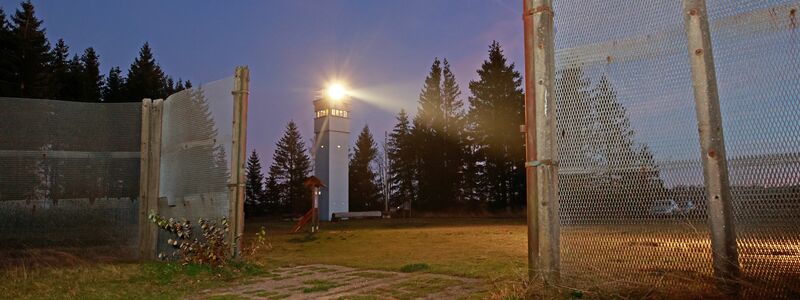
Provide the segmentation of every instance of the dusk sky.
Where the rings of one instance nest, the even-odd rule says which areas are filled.
[[[250,66],[251,88],[248,140],[249,148],[258,150],[268,166],[276,142],[290,119],[297,122],[308,144],[313,137],[312,100],[327,81],[339,78],[361,94],[370,96],[353,103],[353,139],[366,123],[380,142],[384,131],[391,130],[396,114],[401,107],[415,114],[418,95],[433,59],[437,57],[449,59],[459,82],[465,104],[469,95],[468,82],[477,77],[476,70],[487,56],[488,46],[494,39],[501,43],[507,56],[521,73],[523,51],[522,42],[521,0],[493,0],[315,1],[33,1],[52,44],[62,37],[76,54],[91,46],[100,54],[104,74],[113,66],[129,67],[144,42],[150,42],[158,62],[167,74],[198,84],[232,76],[236,65]],[[9,16],[19,7],[20,0],[0,0],[0,4]]]

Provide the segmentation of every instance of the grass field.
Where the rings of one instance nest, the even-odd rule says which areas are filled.
[[[292,222],[270,222],[248,221],[245,244],[250,243],[253,236],[263,225],[267,230],[271,250],[262,249],[246,257],[246,263],[239,263],[224,269],[214,269],[202,266],[183,266],[165,263],[100,263],[84,262],[74,259],[63,259],[70,262],[61,265],[50,260],[44,265],[12,267],[0,270],[0,299],[119,299],[123,298],[152,299],[176,299],[186,297],[199,291],[250,282],[272,276],[270,270],[278,267],[320,263],[370,269],[401,271],[405,267],[420,271],[485,279],[491,291],[493,284],[521,277],[525,273],[526,247],[524,219],[447,219],[372,220],[322,223],[322,232],[312,237],[302,234],[288,234]]]
[[[484,285],[476,298],[502,298],[527,292],[538,293],[544,286],[524,283],[526,271],[526,228],[524,218],[424,218],[412,219],[354,220],[322,224],[320,234],[288,234],[293,223],[248,220],[244,244],[249,248],[257,231],[264,226],[270,246],[245,255],[245,260],[222,269],[199,266],[181,266],[165,263],[87,263],[69,257],[41,259],[47,263],[32,267],[27,265],[0,270],[0,298],[17,299],[42,299],[53,298],[98,299],[132,298],[145,299],[176,299],[194,295],[202,291],[247,284],[278,276],[277,268],[322,264],[372,270],[442,274],[476,279]],[[555,298],[674,298],[679,296],[712,298],[719,297],[710,278],[710,248],[705,227],[688,224],[652,224],[638,226],[573,226],[562,229],[562,285]],[[745,240],[759,246],[757,253],[742,254],[745,295],[799,295],[800,243],[770,243],[764,238]],[[771,268],[753,268],[767,265]]]
[[[278,223],[248,222],[248,231],[253,232],[262,226],[267,228],[273,247],[272,251],[253,256],[252,260],[264,265],[298,265],[316,263],[339,265],[361,268],[400,271],[404,266],[416,264],[428,264],[429,272],[494,280],[506,279],[525,274],[526,262],[526,229],[524,219],[454,218],[438,219],[410,219],[356,220],[322,224],[322,232],[312,237],[302,234],[288,234],[291,224],[286,222]]]

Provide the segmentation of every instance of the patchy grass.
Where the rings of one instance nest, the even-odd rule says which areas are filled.
[[[310,285],[302,288],[302,292],[305,293],[323,292],[336,287],[341,286],[341,284],[332,281],[326,280],[320,280],[312,280],[304,281],[303,284]]]
[[[178,299],[202,290],[234,284],[254,276],[272,276],[259,266],[247,263],[236,263],[220,269],[202,265],[182,265],[174,263],[151,263],[85,264],[75,266],[26,268],[20,267],[0,270],[0,298],[19,299],[48,299],[56,295],[63,299],[99,299],[122,298],[151,299]]]
[[[298,275],[274,274],[268,271],[276,267],[319,263],[391,271],[396,271],[409,264],[425,262],[430,266],[426,272],[490,279],[514,278],[514,274],[524,273],[526,257],[525,219],[448,218],[444,219],[415,219],[361,220],[322,224],[322,232],[312,236],[287,233],[293,224],[289,222],[253,222],[249,220],[245,243],[263,225],[270,231],[268,238],[274,249],[260,251],[247,258],[248,263],[234,263],[222,269],[198,265],[183,266],[169,263],[81,263],[58,267],[50,266],[8,268],[0,269],[0,298],[25,299],[53,298],[53,294],[65,299],[94,299],[125,298],[148,299],[181,299],[205,290],[250,282],[263,277],[281,281]],[[289,297],[289,291],[267,297]],[[312,289],[323,289],[323,284],[308,286]]]
[[[248,222],[248,232],[264,226],[273,234],[269,238],[273,247],[272,251],[256,253],[251,259],[263,265],[276,266],[290,266],[312,264],[329,264],[360,268],[396,271],[406,265],[425,262],[429,265],[427,272],[494,280],[513,278],[526,272],[527,245],[525,220],[521,218],[428,218],[415,219],[350,220],[343,222],[321,223],[321,232],[314,235],[315,239],[308,238],[303,234],[288,234],[293,222]]]
[[[380,279],[393,277],[396,275],[389,273],[374,272],[368,271],[362,271],[358,272],[355,272],[347,274],[347,275],[365,278],[378,279]]]
[[[430,267],[428,264],[424,263],[415,263],[413,264],[408,264],[401,267],[400,270],[401,272],[408,273],[420,271],[429,269]]]

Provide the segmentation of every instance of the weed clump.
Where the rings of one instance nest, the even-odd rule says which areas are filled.
[[[148,218],[161,229],[174,235],[175,239],[169,239],[168,244],[176,249],[172,254],[159,253],[159,258],[163,260],[175,260],[179,261],[183,264],[196,264],[216,266],[221,266],[227,263],[231,255],[229,246],[226,240],[229,229],[229,223],[226,218],[222,218],[219,224],[212,220],[199,219],[198,222],[200,226],[202,233],[200,237],[195,236],[192,223],[188,220],[178,221],[172,218],[167,219],[155,213],[151,213]]]

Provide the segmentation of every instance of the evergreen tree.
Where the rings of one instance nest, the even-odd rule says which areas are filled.
[[[49,75],[48,64],[51,60],[50,55],[50,45],[45,35],[45,31],[40,20],[36,17],[34,6],[29,0],[21,4],[21,9],[18,9],[11,19],[9,51],[8,58],[10,62],[9,69],[4,71],[10,76],[9,83],[11,87],[8,95],[13,97],[36,98],[49,98],[52,94],[49,88]]]
[[[397,122],[389,136],[387,148],[387,154],[389,161],[389,171],[390,199],[393,205],[400,205],[406,202],[413,203],[415,198],[416,174],[416,161],[415,146],[412,139],[412,128],[405,110],[401,110],[397,117]]]
[[[264,187],[264,201],[263,203],[266,215],[275,215],[288,212],[288,204],[283,201],[284,197],[282,194],[283,190],[275,178],[276,178],[278,170],[276,169],[270,168]]]
[[[99,68],[100,66],[99,57],[93,48],[89,47],[84,52],[80,59],[82,67],[81,86],[81,96],[79,100],[89,102],[100,102],[102,98],[102,90],[104,83],[103,76],[100,72]]]
[[[264,200],[264,177],[259,157],[254,149],[247,161],[245,198],[245,216],[255,216],[260,214],[263,212]]]
[[[311,170],[311,164],[305,144],[296,125],[293,121],[287,124],[286,132],[277,144],[277,148],[273,156],[273,162],[270,168],[267,184],[269,197],[278,197],[279,207],[285,209],[294,214],[303,214],[311,208],[311,191],[304,185],[304,181],[308,176]]]
[[[51,96],[55,99],[60,99],[67,100],[67,96],[69,92],[70,68],[68,59],[69,57],[69,48],[63,39],[59,39],[55,46],[51,52],[51,57],[52,59],[49,66],[51,74],[50,88],[52,93]]]
[[[351,211],[362,211],[381,210],[380,201],[381,196],[379,187],[376,181],[376,174],[373,168],[373,164],[377,157],[378,151],[372,135],[369,130],[368,126],[365,126],[357,138],[353,154],[349,163],[349,202]]]
[[[508,63],[499,44],[494,41],[489,48],[489,57],[478,71],[479,79],[468,84],[473,96],[469,99],[471,106],[469,114],[472,141],[476,147],[475,152],[476,159],[482,162],[487,192],[491,205],[496,208],[505,207],[508,212],[514,207],[520,207],[525,204],[524,159],[524,140],[518,126],[524,123],[523,94],[521,87],[521,76],[514,68],[514,63]]]
[[[81,60],[76,54],[71,59],[67,61],[67,70],[68,68],[67,77],[62,80],[63,87],[62,100],[81,101],[85,101],[83,98],[83,91],[82,87],[84,82],[85,74],[85,69]]]
[[[168,95],[165,90],[165,84],[166,80],[163,72],[155,60],[151,48],[147,42],[140,49],[139,55],[131,65],[128,72],[124,87],[125,94],[125,98],[134,101],[140,101],[145,98],[157,99],[160,98],[166,98]]]
[[[102,89],[103,99],[104,102],[124,102],[127,100],[133,100],[131,99],[126,99],[123,93],[123,89],[125,85],[125,78],[121,76],[121,71],[119,67],[114,67],[110,69],[110,70],[105,84]]]
[[[610,220],[624,222],[643,217],[641,212],[646,211],[659,199],[665,198],[667,192],[660,177],[660,171],[648,146],[635,143],[635,133],[630,123],[626,108],[620,103],[610,80],[603,74],[594,89],[590,89],[591,83],[579,64],[570,62],[566,68],[558,72],[555,83],[555,90],[557,112],[558,152],[561,168],[564,173],[559,176],[559,186],[562,203],[569,203],[568,207],[578,208],[571,215],[577,216],[573,219],[585,222],[605,222]],[[595,195],[591,199],[572,195]]]
[[[413,144],[417,147],[414,151],[417,155],[417,170],[418,208],[426,210],[440,211],[453,207],[454,202],[463,200],[461,186],[464,163],[464,121],[463,104],[460,99],[461,93],[447,61],[441,62],[435,59],[420,95],[418,114],[415,118],[412,133]]]
[[[172,100],[175,108],[172,112],[171,119],[177,120],[173,126],[165,126],[163,136],[170,136],[171,140],[165,140],[162,155],[174,159],[166,159],[161,162],[167,165],[161,169],[167,173],[161,178],[167,181],[162,181],[162,187],[169,187],[167,197],[180,197],[186,195],[199,195],[224,193],[228,190],[227,186],[229,177],[229,163],[222,143],[208,142],[218,140],[218,127],[211,113],[204,89],[201,87]],[[178,145],[187,145],[182,148]]]
[[[463,110],[463,103],[460,98],[461,92],[454,75],[451,71],[448,61],[445,59],[443,62],[444,67],[442,71],[443,82],[442,85],[442,107],[441,107],[443,118],[441,132],[442,143],[442,181],[441,192],[450,200],[448,204],[455,202],[464,202],[462,186],[465,163],[465,118]]]
[[[10,96],[11,92],[13,89],[12,80],[13,80],[11,67],[11,48],[12,44],[11,37],[11,32],[9,28],[7,19],[4,10],[0,6],[0,96]]]
[[[438,58],[434,60],[419,97],[419,105],[418,112],[415,118],[412,133],[413,145],[415,145],[414,153],[416,153],[417,180],[417,208],[423,210],[436,210],[443,207],[441,203],[449,200],[449,195],[440,192],[443,182],[443,161],[442,148],[443,132],[442,91],[442,69],[440,60]]]

